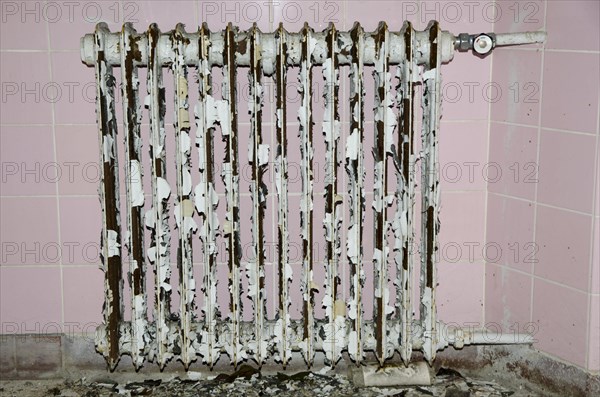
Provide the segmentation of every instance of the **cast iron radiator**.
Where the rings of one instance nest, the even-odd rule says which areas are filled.
[[[273,33],[261,33],[256,26],[244,32],[230,25],[223,31],[210,32],[206,24],[190,34],[180,25],[164,35],[154,23],[141,35],[126,23],[120,33],[111,33],[105,24],[98,24],[95,33],[82,37],[82,61],[95,69],[97,88],[97,114],[101,163],[102,257],[105,280],[104,323],[97,329],[96,346],[113,370],[123,354],[130,355],[137,369],[147,358],[163,368],[170,359],[178,359],[187,367],[199,357],[210,367],[225,353],[233,365],[252,359],[260,366],[271,358],[285,366],[297,350],[311,367],[317,350],[324,352],[326,364],[334,366],[344,350],[358,365],[371,350],[381,365],[397,351],[406,364],[415,348],[431,363],[439,349],[473,343],[525,343],[527,336],[502,335],[492,338],[480,331],[444,326],[436,317],[436,255],[440,190],[436,169],[440,120],[440,66],[451,60],[456,49],[487,53],[495,46],[543,41],[545,33],[452,35],[434,21],[423,31],[415,31],[408,21],[396,32],[382,22],[374,33],[364,32],[358,23],[348,32],[338,31],[333,24],[320,33],[306,25],[299,33],[289,33],[281,26]],[[237,74],[247,74],[248,123],[241,123]],[[286,75],[296,70],[297,118],[288,114],[291,81]],[[251,214],[241,213],[242,184],[248,182]],[[271,229],[276,254],[267,265],[266,234]],[[266,78],[273,85],[273,108],[265,113]],[[298,168],[299,192],[290,193],[290,166]],[[313,88],[317,81],[323,83],[323,101],[317,108]],[[173,100],[168,102],[163,67],[171,77]],[[241,237],[246,229],[250,235],[249,254],[244,258]],[[340,97],[340,73],[348,74],[346,97]],[[217,283],[228,284],[228,297],[219,301]],[[299,296],[299,319],[291,316],[294,293]],[[323,168],[322,191],[315,191],[315,174]],[[291,255],[291,242],[299,231],[298,254]],[[173,129],[166,122],[168,105],[173,107]],[[117,94],[122,102],[122,121],[118,122]],[[147,96],[141,101],[140,83],[146,83]],[[365,229],[365,217],[372,218],[373,229]],[[171,304],[174,290],[178,291],[179,305]],[[365,240],[372,239],[373,248],[364,252]],[[143,121],[142,102],[148,110],[148,121]],[[266,303],[271,301],[274,313],[269,317]],[[139,77],[140,68],[146,68],[146,80]],[[365,316],[366,305],[372,306],[372,316]],[[289,227],[299,214],[299,227]],[[119,169],[118,156],[124,156],[124,166]],[[264,224],[270,210],[273,224]],[[144,184],[142,175],[150,174],[150,182]],[[325,217],[315,220],[318,207]],[[120,67],[120,76],[113,74],[113,66]],[[321,247],[324,260],[315,260]],[[123,141],[116,136],[121,124]],[[318,127],[312,119],[323,118]]]

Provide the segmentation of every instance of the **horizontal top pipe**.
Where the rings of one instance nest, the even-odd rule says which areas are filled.
[[[262,45],[261,56],[264,75],[271,75],[275,72],[277,43],[276,38],[277,32],[263,33],[259,31]],[[495,46],[515,45],[545,42],[547,32],[536,31],[528,32],[495,34]],[[224,30],[210,33],[211,49],[209,55],[209,65],[223,67]],[[405,53],[404,28],[400,31],[390,33],[390,53],[389,64],[394,65],[401,63]],[[289,66],[300,66],[301,44],[302,33],[286,33],[287,51],[287,62]],[[249,66],[250,56],[247,50],[249,46],[249,31],[242,31],[235,28],[237,48],[235,59],[237,66]],[[171,32],[164,32],[158,39],[158,63],[163,66],[171,65],[174,55]],[[108,63],[113,66],[120,66],[120,32],[106,34],[105,56]],[[327,58],[326,31],[312,33],[311,36],[315,39],[312,60],[312,65],[322,65]],[[189,66],[196,66],[199,55],[199,32],[184,33],[184,37],[190,40],[184,51],[184,61]],[[416,64],[423,64],[428,61],[429,47],[429,31],[415,31]],[[442,62],[446,63],[452,60],[459,41],[456,36],[449,32],[441,31]],[[337,55],[339,65],[351,65],[351,58],[349,49],[352,41],[350,32],[338,32],[341,50]],[[81,40],[81,61],[89,66],[94,66],[94,34],[86,34]],[[364,46],[363,63],[370,66],[374,65],[375,55],[375,32],[365,32],[364,37]],[[147,43],[147,33],[135,34],[140,56],[134,62],[135,66],[146,67],[148,62]],[[97,28],[108,29],[104,24],[99,24]]]
[[[276,32],[268,33],[257,32],[260,36],[262,69],[265,75],[272,75],[275,71],[277,47]],[[211,46],[209,56],[209,65],[223,67],[224,30],[212,32],[210,36]],[[249,45],[250,31],[244,31],[238,30],[236,36],[237,47],[235,56],[236,66],[249,66],[250,62]],[[106,34],[105,41],[105,59],[111,65],[120,67],[120,32]],[[302,33],[286,33],[287,49],[287,62],[289,66],[300,66]],[[390,55],[389,60],[392,65],[401,63],[405,56],[405,46],[404,31],[390,32]],[[171,65],[174,55],[171,32],[166,32],[160,35],[158,43],[158,62],[163,66]],[[326,31],[310,34],[314,41],[314,48],[312,52],[312,65],[322,65],[327,58]],[[196,66],[199,55],[199,32],[184,33],[185,38],[189,39],[189,44],[185,46],[184,57],[185,63],[189,66]],[[415,59],[419,65],[429,60],[429,31],[415,31],[416,53]],[[351,65],[350,49],[352,41],[350,32],[338,32],[338,40],[340,44],[340,51],[337,55],[338,65]],[[81,40],[81,61],[89,66],[93,66],[95,62],[94,55],[94,34],[86,34]],[[448,62],[454,57],[455,36],[449,32],[443,31],[441,35],[442,61]],[[363,61],[364,65],[374,65],[375,57],[375,42],[374,37],[376,33],[364,32],[364,50]],[[147,34],[143,32],[136,35],[140,55],[135,62],[135,66],[147,66]]]

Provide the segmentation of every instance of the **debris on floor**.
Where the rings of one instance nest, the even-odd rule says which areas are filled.
[[[521,397],[538,395],[529,391],[519,390],[518,386],[511,389],[489,381],[468,378],[453,370],[443,368],[439,370],[433,384],[429,386],[401,387],[387,387],[383,388],[371,387],[358,388],[344,375],[319,373],[306,371],[293,374],[278,373],[274,375],[262,375],[251,366],[245,365],[232,374],[221,374],[207,379],[197,380],[183,379],[178,377],[165,381],[151,379],[126,383],[118,383],[108,379],[104,380],[88,381],[84,378],[77,381],[57,381],[50,385],[44,385],[44,381],[2,381],[0,385],[1,395],[6,397],[19,396],[99,397],[144,396],[160,397],[173,396],[241,396],[248,397],[269,396],[286,397],[320,396],[333,397],[358,396],[372,397],[379,396],[410,397],[428,396],[451,397]]]

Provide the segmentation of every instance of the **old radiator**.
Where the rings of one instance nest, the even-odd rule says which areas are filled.
[[[365,351],[372,350],[381,365],[397,351],[406,364],[415,348],[431,363],[439,349],[471,343],[527,343],[526,336],[500,335],[492,339],[482,332],[445,326],[436,318],[436,248],[438,231],[439,183],[436,171],[440,113],[440,65],[451,60],[455,50],[473,49],[482,54],[496,46],[543,41],[545,33],[461,35],[457,37],[442,30],[434,20],[425,31],[415,31],[408,22],[396,33],[382,22],[374,33],[365,33],[358,23],[348,32],[340,32],[332,24],[324,32],[315,32],[307,25],[298,33],[289,33],[281,26],[273,33],[261,33],[256,27],[244,32],[230,25],[223,31],[211,32],[205,24],[197,32],[187,33],[182,25],[164,35],[155,24],[140,35],[127,23],[120,33],[110,33],[106,25],[98,24],[95,33],[82,38],[82,61],[95,68],[97,87],[97,113],[101,162],[102,254],[105,283],[104,323],[97,329],[96,346],[113,370],[123,354],[129,354],[137,368],[147,359],[163,367],[171,359],[179,359],[186,368],[199,357],[210,367],[225,353],[233,365],[252,358],[259,366],[271,358],[285,366],[297,350],[310,367],[317,351],[324,351],[326,362],[333,366],[345,350],[356,364],[365,359]],[[272,210],[276,219],[274,276],[270,286],[265,279],[265,211]],[[299,208],[289,206],[288,156],[298,151],[301,187]],[[248,87],[249,136],[241,136],[237,76],[247,72]],[[300,100],[296,124],[287,118],[288,71],[297,68]],[[315,129],[324,136],[325,151],[324,192],[315,192]],[[263,120],[274,117],[274,193],[269,191],[264,177],[271,159]],[[241,222],[240,183],[244,166],[249,164],[251,222]],[[167,106],[163,67],[173,73],[173,129],[165,125]],[[301,272],[291,270],[290,233],[301,233]],[[274,114],[263,114],[264,77],[274,82]],[[149,149],[150,186],[142,184],[143,144]],[[251,255],[243,259],[240,237],[245,227],[251,230]],[[313,83],[322,78],[324,103],[313,108]],[[125,321],[123,267],[129,281],[130,321]],[[228,280],[219,280],[217,255],[226,253]],[[340,99],[340,70],[348,69],[349,94]],[[293,320],[290,311],[294,292],[301,297],[301,318]],[[147,68],[147,96],[141,101],[139,68]],[[372,267],[372,295],[365,295],[365,265]],[[276,291],[275,315],[267,318],[268,291]],[[174,162],[167,161],[168,134],[175,134]],[[218,302],[218,280],[229,289],[228,303]],[[247,164],[240,163],[240,139],[248,140]],[[412,301],[415,271],[420,274],[419,302]],[[172,250],[176,250],[177,286],[171,284]],[[143,134],[142,101],[148,109],[149,134]],[[118,152],[123,153],[125,184],[119,181]],[[301,230],[289,230],[289,220],[299,212]],[[124,119],[117,121],[118,78]],[[314,260],[319,243],[326,245],[324,261]],[[244,320],[242,301],[251,301],[251,317]],[[220,97],[214,94],[213,76],[222,80]],[[224,154],[215,150],[218,129],[224,145]],[[365,216],[373,217],[373,230],[364,230]],[[373,252],[363,251],[364,240],[373,239]],[[298,133],[299,145],[288,146],[290,134]],[[193,249],[201,251],[201,263],[194,267]],[[179,307],[171,307],[173,290],[179,292]],[[325,219],[315,219],[314,209],[322,205]],[[121,123],[124,146],[119,150],[117,131]],[[420,190],[420,213],[414,213],[416,192]],[[372,127],[365,123],[365,112],[374,112]],[[373,305],[372,319],[364,317],[365,305]],[[312,117],[321,111],[322,125],[315,127]],[[374,134],[372,147],[365,147],[365,134]],[[216,168],[223,181],[223,191],[217,191]],[[374,167],[365,169],[365,157],[372,154]],[[191,89],[197,89],[197,103],[188,102]],[[340,108],[347,107],[349,120],[340,120]],[[365,108],[366,95],[373,97],[374,108]],[[293,277],[300,278],[299,291],[292,290]],[[121,221],[121,194],[125,199],[125,217]],[[365,173],[372,173],[372,186],[366,186]],[[415,165],[420,166],[420,180],[415,180]],[[315,301],[315,292],[323,290],[321,301]],[[366,69],[372,70],[373,81],[367,81]],[[325,309],[320,319],[315,315],[316,308]],[[120,67],[120,76],[113,75],[113,66]],[[218,236],[226,242],[224,248],[217,244]],[[318,265],[324,277],[316,277]],[[312,71],[319,66],[321,78]],[[414,149],[420,137],[420,151]]]

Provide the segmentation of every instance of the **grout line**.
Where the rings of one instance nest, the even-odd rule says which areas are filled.
[[[595,220],[597,207],[596,203],[599,198],[599,194],[600,185],[598,172],[600,164],[599,156],[600,152],[599,147],[599,141],[598,134],[596,134],[596,148],[593,175],[594,173],[594,186],[592,197],[592,217],[590,237],[589,271],[588,290],[589,295],[588,300],[586,340],[586,367],[589,371],[591,358],[590,345],[590,340],[592,325],[591,321],[592,315],[592,289],[594,259],[594,237],[598,238],[598,230],[595,230]],[[596,133],[600,132],[600,102],[599,100],[596,125]]]
[[[499,192],[489,191],[489,193],[495,195],[499,197],[506,198],[533,204],[535,203],[534,199],[529,199]]]
[[[55,182],[55,192],[54,197],[56,201],[56,210],[57,224],[56,222],[58,244],[62,247],[61,224],[60,199],[59,184]],[[55,163],[58,163],[56,143],[56,133],[55,124],[56,120],[55,111],[55,106],[54,101],[50,103],[51,108],[52,126],[51,124],[53,151],[53,158]],[[46,39],[48,47],[47,55],[48,59],[48,71],[51,82],[54,78],[50,40],[50,30],[48,21],[45,22],[46,28]],[[61,309],[61,321],[64,325],[65,318],[64,307],[65,298],[64,300],[64,284],[62,264],[63,259],[61,257],[58,263],[60,271],[60,287]],[[61,366],[64,361],[65,360],[61,360]]]
[[[594,137],[598,134],[594,132],[586,132],[573,130],[569,130],[540,126],[542,129],[553,132],[558,132],[577,135],[590,136]],[[497,120],[492,120],[492,122],[503,125],[515,126],[519,127],[532,128],[536,128],[538,125],[531,124],[527,124]]]
[[[544,51],[552,53],[569,53],[590,54],[596,54],[594,55],[600,54],[600,50],[582,50],[562,49],[545,49]]]
[[[580,294],[589,295],[589,292],[584,289],[577,288],[551,279],[535,275],[533,272],[524,271],[512,266],[491,262],[489,263],[505,270],[512,271],[519,274],[532,278],[532,279],[541,281],[567,289],[573,292],[582,293]]]
[[[591,213],[565,208],[548,204],[541,202],[537,202],[536,200],[537,205],[543,207],[559,210],[575,214],[587,216],[592,216],[593,218],[593,214]]]
[[[486,134],[487,136],[486,147],[487,145],[486,162],[488,165],[490,162],[491,123],[492,115],[492,101],[488,101],[488,112],[487,129]],[[484,210],[484,223],[483,240],[485,244],[487,244],[488,214],[490,192],[489,191],[489,182],[486,184]],[[483,322],[485,325],[486,317],[486,290],[487,286],[486,279],[487,261],[484,261],[483,270],[483,279],[482,286],[483,284],[482,301],[482,316]],[[490,85],[493,81],[493,66],[495,57],[493,51],[492,52],[490,60],[489,81]],[[492,20],[492,26],[491,31],[493,32],[495,28],[495,20]],[[497,0],[492,1],[496,6]]]
[[[544,84],[545,44],[544,42],[541,46],[540,79],[540,100],[538,106],[538,118],[537,139],[536,162],[539,168],[541,140],[542,110]],[[531,274],[532,278],[530,300],[530,322],[533,322],[534,306],[535,278],[536,280],[535,271],[537,256],[535,254],[531,269]],[[536,183],[534,191],[534,203],[533,226],[533,241],[537,244],[537,217],[539,204],[538,201],[538,197],[539,183]],[[544,23],[542,29],[545,30],[547,25],[547,13],[548,5],[546,0],[544,7]]]
[[[80,53],[80,49],[74,50],[76,49],[58,50],[59,49],[54,50],[48,49],[49,50],[33,49],[0,49],[0,53],[4,53],[8,54],[13,53],[64,53]],[[46,38],[49,39],[49,36]],[[47,20],[46,23],[48,23]]]
[[[526,46],[536,46],[534,47],[517,46],[509,47],[499,47],[493,50],[496,51],[514,51],[535,52],[539,52],[543,51],[551,53],[564,53],[587,54],[593,54],[595,55],[600,54],[600,50],[584,50],[562,49],[545,49],[538,43],[536,44],[529,44]],[[544,30],[545,28],[540,29]]]
[[[37,199],[50,198],[54,198],[58,197],[63,198],[93,198],[98,199],[97,195],[73,195],[63,194],[61,195],[2,195],[1,194],[0,199],[17,199],[32,198]]]

